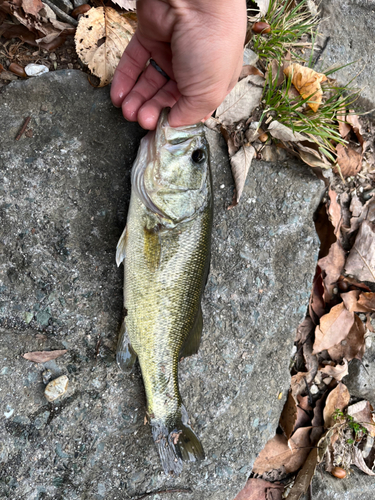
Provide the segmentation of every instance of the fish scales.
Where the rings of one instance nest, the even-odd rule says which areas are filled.
[[[166,109],[160,119],[155,133],[151,133],[143,139],[132,173],[132,192],[126,227],[117,247],[117,262],[124,260],[124,305],[127,311],[119,341],[117,357],[120,368],[129,369],[138,356],[146,392],[148,413],[153,435],[165,472],[178,474],[181,470],[183,461],[194,461],[204,458],[203,447],[189,425],[187,413],[181,398],[178,385],[178,362],[180,357],[197,352],[202,326],[201,299],[208,273],[212,223],[212,193],[208,146],[205,139],[202,125],[173,129],[168,125]]]

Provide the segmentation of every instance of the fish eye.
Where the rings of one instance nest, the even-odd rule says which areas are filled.
[[[201,149],[197,149],[195,150],[194,150],[191,156],[193,162],[198,163],[198,164],[203,162],[205,159],[205,154],[203,150]]]

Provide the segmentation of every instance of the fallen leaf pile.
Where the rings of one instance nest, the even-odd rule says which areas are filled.
[[[135,30],[137,22],[136,14],[132,12],[126,12],[120,9],[131,10],[135,8],[135,0],[117,0],[110,6],[93,7],[92,3],[97,4],[96,0],[88,0],[87,4],[82,5],[68,14],[60,9],[52,0],[7,0],[0,3],[0,36],[4,39],[9,41],[4,43],[0,53],[6,59],[9,70],[0,64],[0,79],[10,81],[18,77],[27,78],[24,68],[28,63],[42,63],[50,69],[57,69],[57,63],[51,67],[47,58],[43,57],[39,50],[54,51],[70,41],[75,34],[76,50],[77,56],[100,80],[99,87],[110,83],[118,63]],[[32,53],[20,50],[23,42],[39,49]],[[10,41],[15,38],[21,40],[18,44]],[[60,62],[68,60],[64,55]]]
[[[310,300],[308,314],[297,330],[295,342],[297,350],[292,371],[291,388],[280,419],[276,435],[268,441],[254,463],[251,483],[247,488],[254,488],[255,481],[277,481],[277,486],[283,485],[283,499],[298,500],[305,494],[318,466],[340,479],[344,479],[354,465],[367,475],[375,475],[375,413],[369,401],[352,398],[343,380],[348,375],[350,361],[356,358],[361,360],[365,352],[366,338],[374,333],[370,320],[375,310],[375,194],[366,200],[355,192],[350,195],[345,191],[339,194],[330,189],[317,221],[317,229],[322,244]],[[327,219],[325,225],[320,225],[318,220],[325,215]],[[319,227],[325,227],[325,231],[320,231]]]

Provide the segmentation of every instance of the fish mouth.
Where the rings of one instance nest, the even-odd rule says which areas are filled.
[[[155,152],[157,148],[168,144],[172,146],[180,144],[199,135],[204,136],[204,126],[202,122],[191,125],[176,127],[170,127],[168,120],[169,113],[171,108],[164,108],[161,113],[158,122],[156,129],[155,144]]]

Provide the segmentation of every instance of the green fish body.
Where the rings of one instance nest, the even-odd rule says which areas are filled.
[[[201,298],[207,278],[209,266],[213,207],[209,151],[202,123],[187,127],[171,128],[168,123],[168,110],[163,110],[156,131],[149,132],[142,140],[132,172],[132,192],[126,227],[118,243],[116,258],[118,265],[124,261],[124,304],[127,314],[121,329],[117,352],[117,362],[122,370],[129,370],[138,356],[147,397],[147,412],[153,435],[165,472],[177,474],[182,470],[182,461],[193,461],[205,458],[202,445],[189,425],[187,413],[181,399],[178,384],[178,362],[180,358],[196,353],[200,342],[202,327]]]

